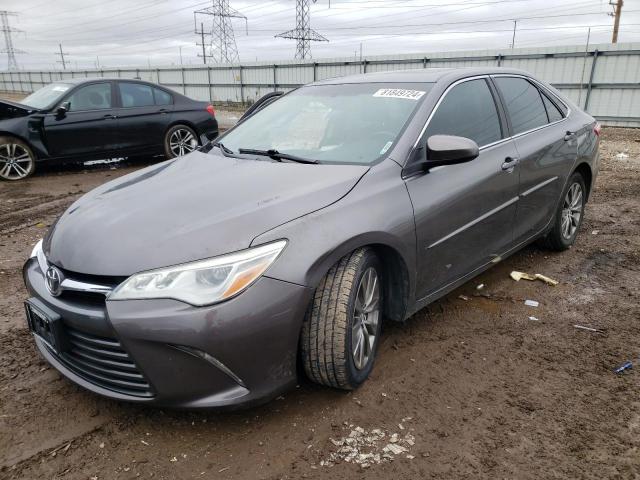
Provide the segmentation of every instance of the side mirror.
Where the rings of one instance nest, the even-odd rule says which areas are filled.
[[[69,109],[70,109],[70,102],[67,101],[58,106],[56,112],[59,117],[64,117]]]
[[[433,135],[427,139],[426,168],[431,168],[437,166],[464,163],[472,160],[479,156],[479,148],[475,141],[464,137],[445,135]]]

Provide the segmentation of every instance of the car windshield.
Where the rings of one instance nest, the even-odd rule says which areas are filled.
[[[38,109],[47,108],[55,103],[70,89],[72,85],[64,83],[52,83],[36,91],[22,100],[20,103]]]
[[[248,118],[219,139],[226,148],[236,153],[241,149],[262,150],[272,150],[326,163],[371,164],[387,152],[395,143],[407,122],[425,97],[432,84],[426,83],[364,83],[356,84],[314,85],[300,88],[284,96]]]

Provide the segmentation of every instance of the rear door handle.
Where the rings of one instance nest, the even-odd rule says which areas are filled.
[[[116,119],[117,117],[115,115],[111,114],[105,114],[104,117],[106,119]]]
[[[501,166],[502,170],[507,171],[513,171],[513,170],[518,163],[519,161],[520,160],[516,157],[506,157],[505,160]]]
[[[576,132],[568,131],[566,131],[564,138],[565,141],[568,141],[572,139],[576,134]]]
[[[159,110],[159,113],[164,114],[166,114],[168,112],[167,109],[163,108]]]

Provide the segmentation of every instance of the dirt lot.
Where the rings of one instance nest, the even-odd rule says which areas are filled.
[[[140,167],[136,164],[114,169],[105,166],[89,170],[50,170],[22,183],[0,185],[0,477],[33,479],[234,478],[252,479],[307,478],[522,478],[638,478],[640,474],[640,409],[638,371],[616,376],[612,369],[626,361],[640,359],[639,301],[640,261],[640,131],[605,128],[602,145],[604,162],[576,247],[558,255],[531,246],[421,312],[402,325],[386,325],[379,357],[371,379],[359,391],[348,393],[320,388],[302,380],[297,389],[263,407],[234,413],[184,412],[143,408],[105,400],[75,386],[42,361],[25,326],[22,304],[26,294],[21,278],[21,265],[35,242],[58,215],[81,194],[102,183]],[[358,444],[366,443],[356,427],[361,427],[370,444],[360,451],[380,454],[395,432],[406,451],[365,468],[348,461],[333,461],[342,439],[353,431]],[[555,288],[539,282],[515,282],[508,277],[512,269],[549,275],[561,281]],[[576,329],[574,323],[602,329],[602,334]],[[539,308],[525,307],[524,299],[539,300]],[[622,151],[628,158],[615,158]]]

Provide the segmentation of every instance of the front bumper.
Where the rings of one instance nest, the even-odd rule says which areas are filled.
[[[93,340],[109,339],[119,346],[135,365],[150,388],[146,395],[131,394],[127,389],[111,388],[110,382],[103,382],[104,372],[94,370],[84,362],[79,370],[65,353],[58,354],[36,336],[36,344],[45,358],[66,377],[87,389],[104,396],[120,400],[182,408],[222,407],[259,403],[270,399],[295,385],[298,338],[306,307],[313,291],[303,286],[264,277],[242,294],[228,301],[213,306],[197,308],[175,300],[97,301],[76,296],[69,298],[51,296],[45,286],[43,274],[34,258],[26,262],[23,273],[29,293],[61,316],[64,328]]]

